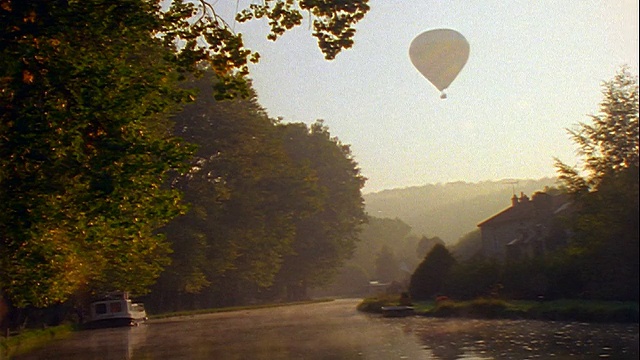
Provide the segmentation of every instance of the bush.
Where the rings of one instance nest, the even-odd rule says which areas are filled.
[[[611,302],[589,301],[561,300],[533,305],[529,312],[529,317],[544,320],[556,320],[592,322],[620,322],[627,323],[639,321],[638,303],[628,302]]]
[[[439,317],[447,317],[456,316],[476,318],[487,318],[512,317],[507,315],[512,307],[513,306],[503,300],[483,298],[479,298],[472,301],[460,302],[456,302],[449,300],[438,302],[435,308],[430,313],[431,315]]]
[[[562,300],[545,302],[517,301],[508,302],[500,299],[480,298],[472,301],[459,302],[449,301],[438,302],[436,306],[423,312],[426,316],[445,317],[494,318],[551,320],[556,321],[608,322],[631,323],[637,323],[639,318],[638,303],[632,302],[602,302],[571,300]]]
[[[474,317],[491,318],[504,317],[510,307],[510,304],[503,300],[495,299],[481,298],[471,302],[469,306],[464,308],[470,315]]]
[[[419,265],[411,277],[409,288],[411,297],[417,300],[426,300],[431,298],[436,294],[443,290],[447,280],[450,270],[456,261],[446,248],[446,247],[440,244],[436,244]]]
[[[379,294],[378,296],[363,299],[363,301],[357,306],[357,310],[364,312],[377,313],[382,313],[382,307],[387,306],[395,306],[400,305],[401,301],[401,296],[398,294]]]

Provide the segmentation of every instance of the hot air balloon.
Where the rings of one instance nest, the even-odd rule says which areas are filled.
[[[412,62],[419,72],[433,84],[437,89],[441,91],[441,98],[445,100],[446,96],[444,92],[449,86],[459,73],[467,62],[469,55],[469,44],[462,34],[450,29],[436,29],[424,32],[419,35],[411,42],[409,50],[409,55]]]

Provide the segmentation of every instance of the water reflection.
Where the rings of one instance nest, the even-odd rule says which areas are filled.
[[[527,321],[443,319],[416,317],[392,319],[358,313],[355,309],[356,300],[341,300],[328,303],[216,314],[153,321],[135,328],[106,329],[81,332],[68,339],[59,341],[44,349],[18,359],[219,359],[223,360],[250,359],[371,359],[376,360],[399,359],[520,359],[527,358],[590,359],[604,357],[615,359],[638,359],[638,325],[614,325]]]
[[[95,359],[117,359],[126,360],[140,358],[136,356],[136,352],[146,341],[148,328],[143,325],[141,326],[87,330],[75,334],[70,338],[57,341],[43,349],[23,357],[29,359],[86,359],[90,360]]]
[[[472,320],[450,319],[424,319],[405,323],[436,359],[449,360],[471,358],[481,359],[548,358],[583,359],[605,358],[620,359],[638,359],[638,325],[610,324],[596,324],[549,322],[521,320]]]

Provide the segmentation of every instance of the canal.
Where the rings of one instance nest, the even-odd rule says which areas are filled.
[[[337,300],[331,302],[153,320],[137,327],[91,330],[75,333],[69,338],[57,341],[47,347],[16,359],[143,359],[327,359],[439,359],[443,360],[466,359],[638,359],[638,324],[590,324],[571,322],[548,322],[524,320],[495,320],[435,319],[422,317],[390,318],[360,313],[355,310],[358,300]]]

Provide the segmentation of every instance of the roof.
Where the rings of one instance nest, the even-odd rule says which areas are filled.
[[[529,203],[524,204],[520,204],[507,208],[502,211],[478,224],[477,226],[480,227],[499,223],[530,219],[535,216],[535,209],[533,205]]]
[[[514,204],[480,223],[476,226],[480,227],[502,223],[534,219],[540,216],[547,216],[556,215],[565,211],[570,208],[571,204],[568,197],[564,194],[552,196],[545,193],[536,193],[531,201],[523,195],[519,200],[514,196]]]

